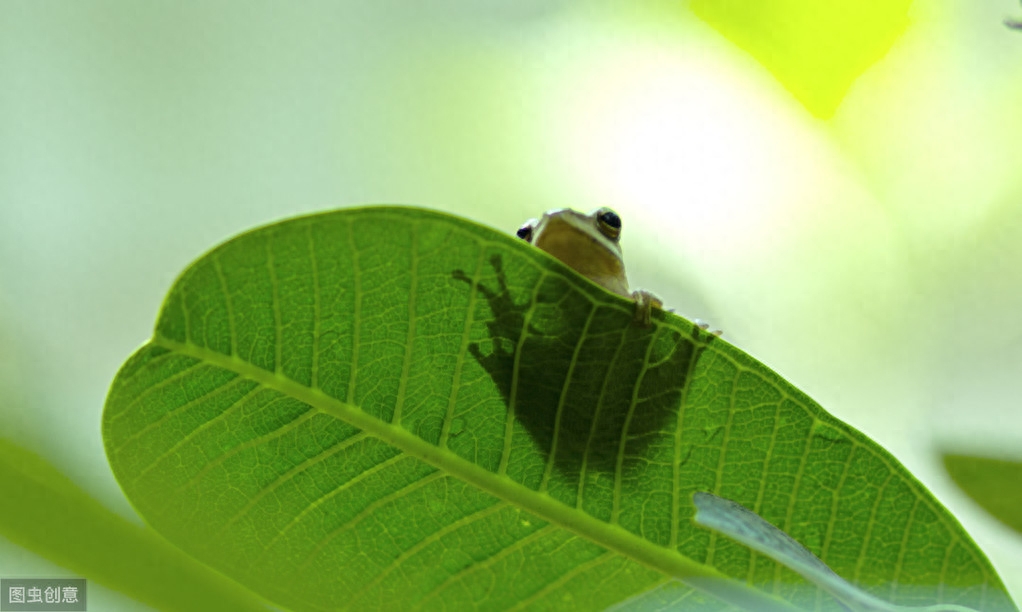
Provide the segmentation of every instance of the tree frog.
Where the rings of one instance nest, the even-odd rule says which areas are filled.
[[[662,301],[651,293],[643,290],[629,291],[619,240],[622,226],[620,217],[610,208],[601,207],[586,215],[568,208],[547,211],[540,220],[531,219],[518,229],[517,236],[550,254],[592,281],[619,295],[632,298],[635,302],[635,320],[646,327],[650,324],[652,309],[662,307]]]

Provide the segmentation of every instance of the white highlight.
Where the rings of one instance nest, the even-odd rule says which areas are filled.
[[[611,51],[612,55],[590,57],[591,62],[558,105],[564,110],[561,147],[578,183],[589,186],[594,205],[605,204],[627,210],[632,229],[638,221],[652,229],[667,223],[675,227],[726,226],[733,239],[725,242],[740,244],[775,225],[795,202],[790,189],[802,190],[810,184],[795,158],[805,163],[812,138],[800,116],[792,111],[793,104],[765,75],[742,71],[740,63],[727,56],[694,55],[683,45],[630,45]],[[705,253],[713,244],[690,244]]]

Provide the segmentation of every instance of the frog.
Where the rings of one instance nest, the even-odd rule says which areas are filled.
[[[556,209],[544,213],[541,219],[530,219],[516,231],[517,237],[531,244],[556,258],[593,282],[616,294],[633,300],[635,304],[635,322],[645,327],[650,326],[653,309],[662,309],[663,303],[655,294],[644,290],[630,290],[625,269],[620,241],[622,225],[620,216],[609,207],[600,207],[586,214],[567,208]]]

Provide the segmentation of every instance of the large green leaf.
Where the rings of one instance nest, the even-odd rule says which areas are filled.
[[[190,553],[276,602],[297,609],[511,608],[600,609],[622,601],[631,609],[727,607],[675,580],[717,588],[716,576],[732,576],[766,594],[809,608],[838,609],[829,596],[772,560],[691,524],[693,491],[708,491],[742,503],[804,544],[838,574],[883,599],[905,604],[955,602],[987,610],[1015,610],[991,566],[957,522],[894,458],[741,351],[670,313],[656,312],[650,328],[633,324],[633,303],[600,289],[545,254],[507,235],[451,216],[417,209],[383,207],[340,211],[282,222],[233,239],[193,263],[170,291],[152,339],[125,363],[112,385],[102,425],[112,468],[130,500],[151,525]],[[741,586],[720,592],[751,601]]]

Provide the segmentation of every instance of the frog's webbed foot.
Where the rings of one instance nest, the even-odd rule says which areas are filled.
[[[653,308],[661,309],[663,305],[662,301],[656,296],[648,291],[640,290],[632,291],[631,297],[635,302],[635,322],[644,327],[650,326],[651,322],[651,316]]]
[[[709,328],[709,324],[698,319],[695,319],[694,322],[699,329],[706,332]],[[723,331],[719,329],[711,332],[710,333],[715,336],[722,336]]]

